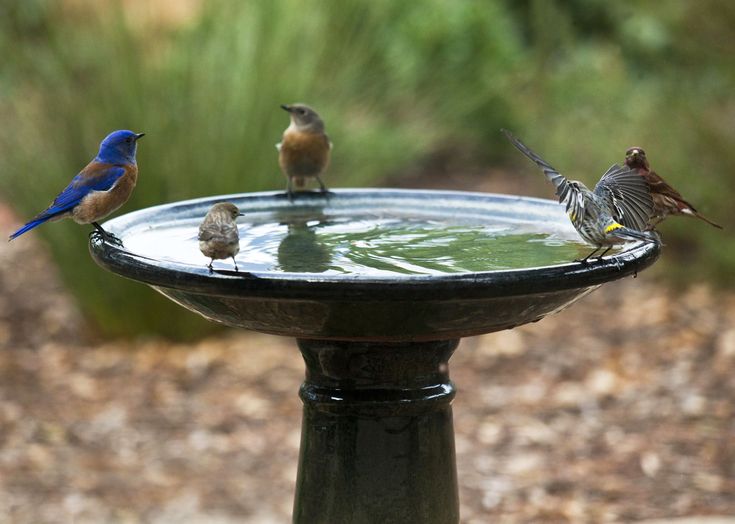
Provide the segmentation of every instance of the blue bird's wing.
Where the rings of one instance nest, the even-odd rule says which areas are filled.
[[[10,235],[9,240],[12,240],[49,220],[71,211],[87,195],[93,191],[107,191],[112,188],[118,179],[125,174],[126,170],[121,166],[93,161],[74,177],[67,187],[57,196],[49,207],[37,215],[22,227]]]
[[[93,191],[106,191],[112,188],[116,181],[125,174],[125,170],[122,166],[92,162],[76,175],[65,189],[56,197],[51,205],[35,218],[49,218],[68,211],[74,207],[88,194]]]

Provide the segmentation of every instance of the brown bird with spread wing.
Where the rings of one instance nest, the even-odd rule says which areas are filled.
[[[701,214],[688,202],[682,196],[677,190],[672,187],[661,177],[651,169],[644,150],[638,147],[631,147],[626,152],[625,164],[645,179],[649,187],[654,205],[653,214],[647,229],[652,229],[670,215],[681,215],[695,217],[700,219],[717,228],[722,229],[720,225],[713,222]]]

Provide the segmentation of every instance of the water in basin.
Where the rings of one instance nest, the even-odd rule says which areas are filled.
[[[591,248],[565,234],[534,231],[529,224],[516,222],[464,220],[456,217],[447,220],[404,216],[395,212],[390,214],[355,216],[286,216],[275,216],[271,213],[254,213],[239,219],[240,251],[236,258],[240,271],[376,275],[426,275],[514,269],[566,263],[586,255]],[[124,238],[126,250],[151,258],[203,267],[209,262],[198,250],[197,232],[201,218],[155,224],[156,228],[142,228],[129,232]],[[214,262],[215,269],[232,269],[231,259]]]

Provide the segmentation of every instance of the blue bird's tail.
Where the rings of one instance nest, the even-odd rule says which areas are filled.
[[[35,219],[29,222],[13,233],[9,237],[8,241],[11,241],[19,236],[49,220],[53,216],[44,216]]]

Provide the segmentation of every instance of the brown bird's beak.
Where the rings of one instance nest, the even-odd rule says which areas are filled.
[[[246,215],[243,213],[238,213],[237,217],[238,216],[241,217]]]
[[[283,104],[279,106],[281,107],[281,108],[290,113],[291,111],[292,113],[292,107],[288,105],[284,104]]]
[[[136,137],[136,141],[143,137],[144,135],[145,137],[145,133],[139,133],[135,135]]]

